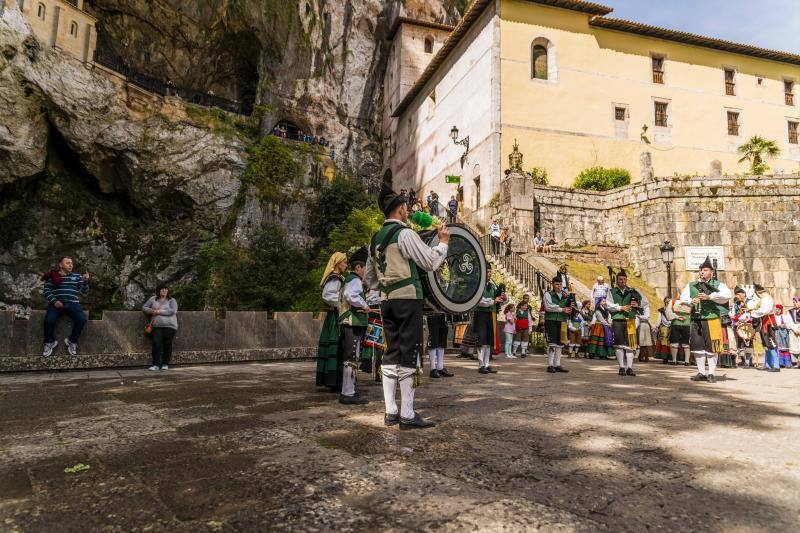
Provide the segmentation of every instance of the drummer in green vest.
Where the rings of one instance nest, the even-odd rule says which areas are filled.
[[[320,335],[318,347],[316,375],[316,385],[326,387],[332,392],[340,392],[342,372],[341,373],[342,358],[338,314],[339,297],[344,281],[344,273],[347,269],[348,264],[346,254],[339,252],[334,252],[330,257],[320,283],[322,299],[327,306],[327,311]]]
[[[408,206],[406,197],[395,193],[384,181],[378,200],[379,206],[387,219],[371,240],[365,278],[369,288],[379,288],[381,295],[381,311],[385,336],[386,348],[381,368],[385,407],[385,426],[399,424],[401,429],[427,428],[436,424],[422,418],[414,409],[414,399],[415,387],[419,382],[423,344],[423,294],[419,270],[436,271],[446,259],[450,234],[445,225],[438,229],[438,243],[432,247],[426,245],[418,234],[407,226]],[[401,390],[401,409],[396,404],[396,390],[398,382]]]
[[[353,405],[369,403],[367,399],[360,397],[356,391],[357,371],[361,348],[361,343],[366,330],[369,307],[367,303],[362,279],[368,255],[366,247],[362,247],[351,255],[349,262],[350,270],[345,277],[339,297],[338,309],[340,313],[338,319],[343,341],[343,354],[342,387],[339,399],[340,403]]]
[[[683,290],[680,296],[681,302],[692,307],[690,330],[690,350],[697,364],[698,374],[690,379],[697,381],[715,382],[715,372],[718,355],[723,349],[722,326],[719,305],[727,304],[731,298],[731,291],[727,286],[714,278],[714,267],[708,255],[699,268],[699,279],[688,283]],[[706,359],[708,363],[708,369],[706,373]]]
[[[614,347],[619,367],[619,375],[635,376],[636,374],[633,368],[634,355],[638,347],[637,336],[637,326],[636,322],[637,310],[642,301],[642,297],[637,290],[627,286],[627,272],[622,268],[616,276],[616,285],[610,290],[610,301],[606,304],[611,314],[614,339]]]
[[[563,292],[563,282],[560,274],[552,279],[552,290],[545,293],[543,301],[545,316],[545,334],[547,342],[547,373],[569,372],[561,366],[562,351],[567,342],[567,318],[572,311],[572,307],[569,295]]]

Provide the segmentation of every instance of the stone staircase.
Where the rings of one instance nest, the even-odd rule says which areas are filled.
[[[558,270],[558,264],[552,261],[548,258],[541,255],[529,253],[524,256],[526,260],[532,264],[548,278],[546,279],[552,279],[556,274]],[[570,282],[572,285],[577,299],[580,301],[587,299],[591,300],[591,289],[576,279],[570,277]]]

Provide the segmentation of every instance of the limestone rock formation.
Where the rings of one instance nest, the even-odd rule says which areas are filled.
[[[92,272],[96,288],[87,306],[135,308],[158,281],[179,282],[189,278],[199,249],[225,232],[245,244],[252,228],[266,222],[283,220],[294,242],[306,246],[314,240],[306,232],[303,201],[287,206],[283,218],[258,198],[253,189],[241,186],[248,140],[193,119],[181,111],[166,113],[131,104],[131,95],[99,67],[85,64],[38,42],[13,1],[0,18],[0,302],[42,306],[37,276],[63,254],[76,255],[80,268]],[[342,0],[224,0],[217,2],[94,0],[86,5],[97,16],[100,48],[123,59],[132,68],[162,80],[261,106],[261,132],[265,132],[282,119],[333,142],[337,165],[362,178],[379,175],[381,95],[389,22],[398,14],[454,23],[463,4],[462,0]],[[310,168],[307,173],[320,175],[320,168]]]

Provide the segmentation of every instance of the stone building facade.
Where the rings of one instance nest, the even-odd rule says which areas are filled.
[[[673,287],[681,287],[697,273],[686,271],[685,246],[723,246],[726,270],[719,273],[721,279],[731,286],[758,283],[770,289],[778,302],[789,303],[800,287],[800,175],[765,177],[678,177],[660,178],[602,193],[533,184],[526,175],[511,174],[503,182],[504,205],[499,214],[521,241],[531,243],[534,224],[546,235],[554,232],[559,243],[574,246],[607,244],[626,246],[631,264],[663,296],[667,291],[666,268],[661,258],[660,247],[667,239],[675,246]]]
[[[531,167],[544,167],[552,184],[568,186],[581,171],[594,166],[625,168],[635,180],[655,176],[705,174],[713,160],[726,173],[747,172],[747,163],[739,163],[738,147],[754,134],[776,141],[782,153],[769,164],[778,173],[800,171],[800,54],[771,50],[610,17],[612,8],[579,0],[474,0],[436,53],[406,73],[422,72],[410,88],[404,80],[399,104],[393,84],[385,83],[387,107],[382,130],[392,149],[384,151],[384,167],[392,171],[396,186],[452,194],[446,176],[460,174],[464,206],[475,222],[486,223],[491,210],[486,208],[499,191],[506,158],[517,141]],[[449,138],[452,125],[470,139],[468,159],[463,165],[463,149]],[[404,54],[403,33],[396,33],[393,47]],[[399,63],[414,63],[421,58],[411,55]]]
[[[97,36],[95,27],[96,19],[84,10],[84,0],[0,0],[5,2],[18,1],[20,8],[37,37],[48,45],[66,51],[82,61],[89,62],[93,60]]]

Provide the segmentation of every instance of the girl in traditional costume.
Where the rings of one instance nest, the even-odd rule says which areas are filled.
[[[341,390],[343,364],[338,321],[338,309],[340,293],[344,282],[344,274],[347,269],[347,259],[344,253],[335,252],[329,259],[320,283],[322,291],[322,299],[328,307],[320,335],[318,347],[316,377],[316,386],[326,386],[331,392],[337,393]]]
[[[610,315],[606,305],[606,299],[601,297],[598,302],[594,313],[590,330],[587,351],[590,358],[606,359],[614,356],[614,350],[613,345],[614,341]]]

